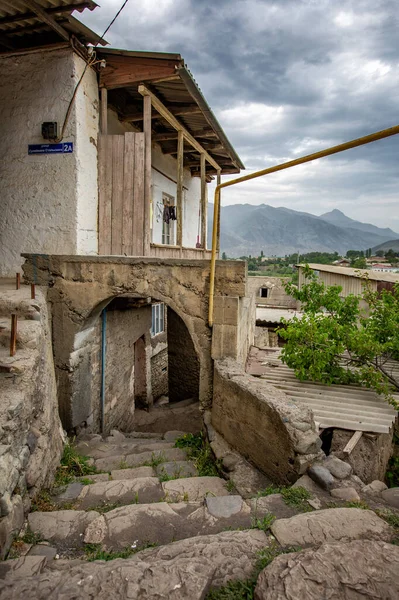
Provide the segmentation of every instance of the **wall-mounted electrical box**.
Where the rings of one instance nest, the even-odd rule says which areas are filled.
[[[56,140],[58,136],[58,123],[56,122],[46,122],[42,123],[42,130],[41,128],[43,140],[44,139],[49,140]]]

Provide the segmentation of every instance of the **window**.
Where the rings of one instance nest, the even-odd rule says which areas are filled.
[[[269,288],[265,287],[261,288],[260,289],[260,297],[264,298],[268,298],[268,296]]]
[[[171,218],[167,224],[163,218],[162,223],[162,244],[167,245],[174,245],[174,222]],[[174,206],[174,197],[166,193],[162,193],[163,206]]]
[[[152,315],[151,336],[153,337],[160,334],[164,332],[164,303],[158,303],[152,305]]]

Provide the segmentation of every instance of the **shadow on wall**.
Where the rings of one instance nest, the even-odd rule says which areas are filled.
[[[191,399],[198,401],[199,397],[200,364],[192,339],[186,326],[182,319],[168,306],[167,313],[168,371],[169,393],[169,402],[176,402],[184,400]]]

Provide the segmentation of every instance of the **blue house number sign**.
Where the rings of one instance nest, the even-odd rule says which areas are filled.
[[[28,145],[28,155],[39,154],[56,154],[73,153],[73,142],[64,142],[66,143],[50,144],[38,144]]]

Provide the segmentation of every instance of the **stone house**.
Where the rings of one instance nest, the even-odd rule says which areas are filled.
[[[58,0],[51,3],[38,0],[35,11],[5,6],[0,13],[0,59],[3,72],[0,99],[0,115],[3,133],[0,140],[1,166],[0,277],[11,277],[22,268],[21,252],[34,256],[33,282],[39,283],[37,260],[44,255],[146,257],[160,264],[165,260],[209,261],[211,253],[207,246],[207,185],[215,178],[244,168],[180,54],[127,51],[107,48],[105,41],[72,16],[73,10],[95,9],[97,5],[91,0],[85,2]],[[105,428],[129,426],[135,406],[148,408],[162,395],[173,401],[199,399],[203,377],[184,308],[179,315],[161,295],[119,292],[100,304],[75,337],[68,358],[57,359],[56,318],[52,324],[59,394],[65,387],[65,362],[73,372],[77,362],[85,364],[84,375],[68,393],[79,410],[60,410],[65,429],[82,423]],[[90,388],[90,402],[82,403],[78,389]],[[219,354],[229,352],[218,335]],[[102,416],[98,401],[100,394],[105,402]],[[239,307],[234,318],[238,324],[242,318]],[[246,332],[244,346],[252,336]],[[254,316],[245,308],[245,318]],[[187,294],[194,283],[187,284]]]

